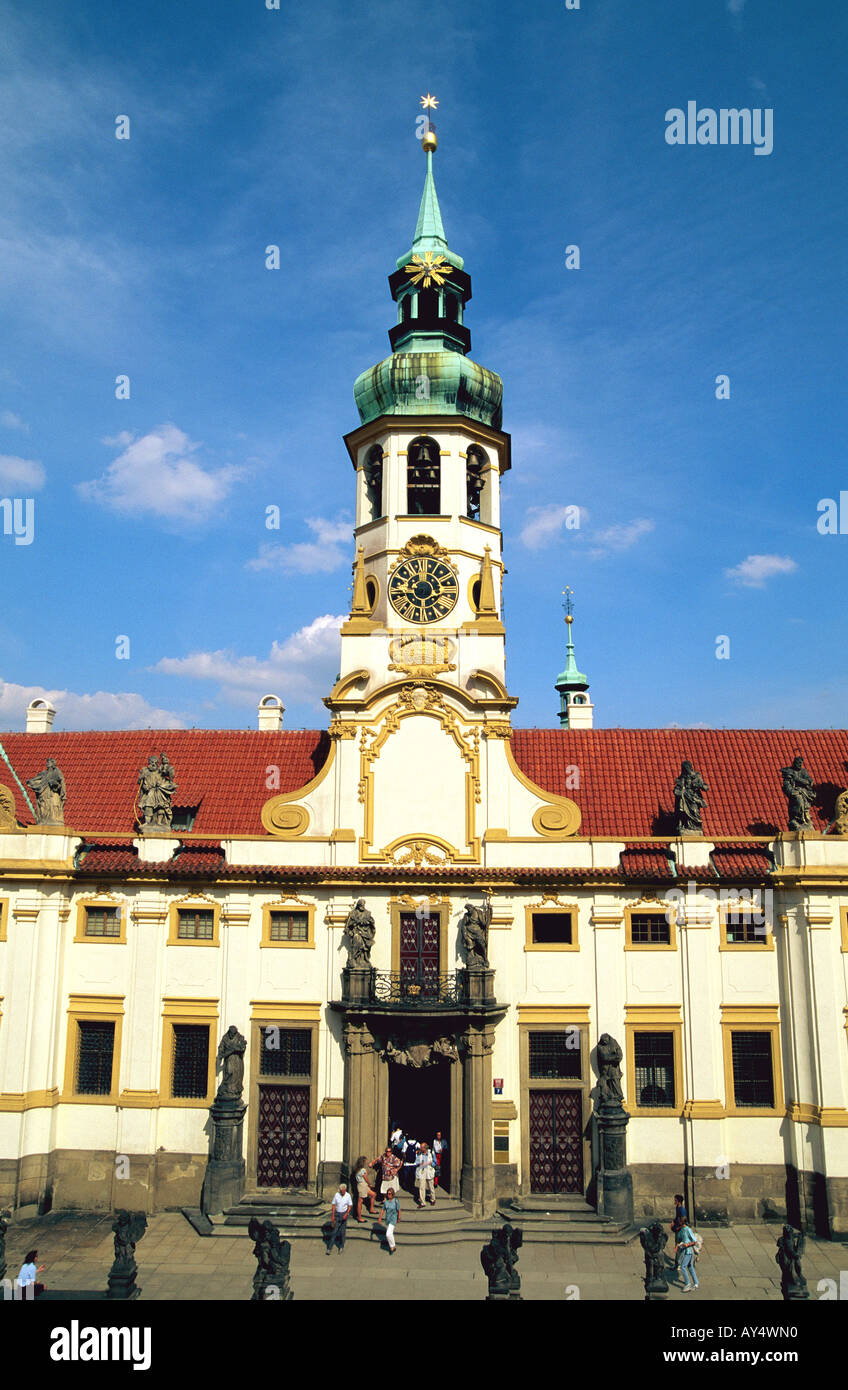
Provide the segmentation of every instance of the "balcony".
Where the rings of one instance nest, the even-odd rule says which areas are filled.
[[[467,1002],[468,995],[464,971],[447,974],[425,974],[419,977],[411,977],[401,973],[374,971],[371,977],[370,1002],[376,1005],[426,1009],[461,1006]]]

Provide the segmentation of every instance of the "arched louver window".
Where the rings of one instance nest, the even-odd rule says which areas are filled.
[[[366,492],[371,512],[371,520],[376,519],[383,515],[383,450],[379,445],[375,445],[369,452],[365,466],[365,480]]]
[[[466,515],[473,520],[480,520],[481,502],[481,496],[485,483],[485,471],[488,465],[488,459],[483,449],[476,445],[472,445],[467,452],[466,465]]]
[[[428,437],[415,439],[409,446],[407,472],[407,512],[411,515],[438,515],[440,511],[440,452],[436,441]]]

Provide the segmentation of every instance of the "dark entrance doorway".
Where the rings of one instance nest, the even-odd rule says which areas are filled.
[[[303,1187],[307,1185],[308,1171],[309,1101],[310,1091],[308,1086],[264,1085],[259,1086],[257,1181],[258,1187]]]
[[[582,1091],[574,1089],[557,1091],[533,1090],[529,1092],[530,1183],[531,1193],[583,1193],[582,1104]]]
[[[441,1131],[442,1137],[449,1145],[447,1154],[443,1156],[438,1188],[450,1192],[451,1137],[450,1132],[452,1063],[442,1061],[432,1065],[418,1068],[389,1063],[389,1114],[391,1126],[400,1125],[408,1137],[427,1142],[431,1147],[437,1131]]]

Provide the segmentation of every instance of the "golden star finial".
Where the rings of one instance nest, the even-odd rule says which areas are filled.
[[[404,272],[411,276],[411,283],[417,286],[421,284],[426,290],[432,282],[439,286],[443,285],[445,277],[451,274],[453,269],[447,262],[443,255],[436,255],[431,251],[426,251],[423,258],[417,254],[413,255],[411,262],[404,267]]]
[[[420,97],[421,105],[425,110],[429,108],[435,109],[439,104],[438,100],[431,94],[429,93]]]

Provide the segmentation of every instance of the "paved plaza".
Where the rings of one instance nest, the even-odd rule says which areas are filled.
[[[293,1239],[291,1265],[292,1286],[296,1300],[359,1300],[366,1289],[381,1300],[483,1300],[487,1283],[480,1264],[478,1244],[465,1241],[441,1245],[405,1244],[400,1224],[397,1255],[391,1257],[378,1241],[349,1240],[343,1253],[334,1251],[328,1259],[321,1239]],[[250,1299],[256,1262],[246,1233],[201,1238],[180,1213],[162,1213],[149,1218],[149,1227],[138,1247],[139,1282],[144,1300]],[[113,1255],[112,1216],[54,1215],[17,1221],[7,1235],[8,1276],[14,1277],[27,1250],[37,1246],[49,1297],[70,1298],[103,1295]],[[523,1298],[530,1300],[578,1298],[584,1301],[644,1299],[642,1249],[637,1239],[627,1246],[526,1243],[519,1256]],[[758,1300],[781,1301],[778,1268],[774,1260],[778,1226],[738,1226],[702,1230],[704,1246],[697,1268],[701,1290],[684,1294],[679,1282],[670,1288],[669,1301]],[[803,1265],[812,1299],[820,1297],[816,1286],[821,1278],[839,1279],[840,1270],[848,1270],[848,1246],[809,1238]]]

